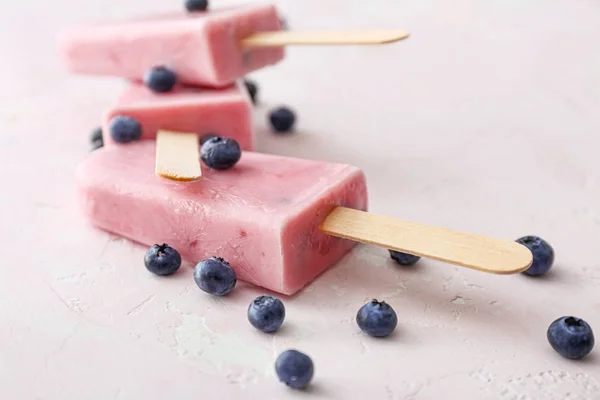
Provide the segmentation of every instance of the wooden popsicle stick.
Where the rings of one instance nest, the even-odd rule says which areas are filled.
[[[377,245],[385,248],[441,261],[485,272],[499,274],[512,274],[521,272],[529,268],[532,262],[532,253],[525,247],[513,241],[498,239],[476,234],[465,233],[443,228],[408,222],[388,217],[342,207],[336,207],[319,227],[322,232],[331,235],[360,242]]]
[[[183,133],[167,131],[159,131],[157,134],[156,161],[155,174],[163,178],[183,182],[195,181],[201,178],[200,154],[198,136],[192,133]]]
[[[407,38],[410,34],[401,30],[353,30],[349,31],[309,31],[305,32],[291,31],[280,31],[258,32],[241,40],[242,47],[264,47],[294,45],[371,45],[391,43]]]

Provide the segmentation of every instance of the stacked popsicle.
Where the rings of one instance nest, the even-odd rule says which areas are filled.
[[[60,52],[68,69],[75,73],[116,76],[128,79],[132,82],[113,109],[108,111],[103,130],[105,144],[126,143],[136,140],[156,137],[159,130],[221,135],[236,139],[243,150],[254,150],[254,144],[250,116],[250,98],[237,81],[252,71],[277,63],[284,58],[284,44],[375,44],[399,40],[409,36],[401,31],[299,32],[282,31],[282,23],[275,7],[269,4],[247,5],[210,10],[206,1],[187,1],[187,12],[174,13],[119,22],[99,23],[68,29],[59,35]]]
[[[70,30],[60,36],[61,51],[70,70],[81,73],[112,75],[130,79],[130,85],[104,119],[105,148],[91,154],[78,169],[78,186],[85,214],[94,225],[144,244],[167,243],[178,249],[183,257],[194,261],[213,256],[227,258],[240,278],[280,293],[293,294],[342,257],[359,241],[494,273],[514,273],[522,271],[531,264],[531,253],[523,246],[512,242],[401,221],[367,213],[367,188],[364,174],[357,168],[346,165],[295,159],[247,152],[254,149],[250,98],[238,80],[249,72],[279,62],[284,56],[282,44],[372,44],[398,40],[408,35],[394,31],[295,34],[281,31],[280,18],[272,5],[251,5],[220,10],[191,12],[181,15],[170,15],[114,24],[99,24]],[[205,149],[215,149],[228,142],[238,145],[225,150],[225,157],[234,162],[220,164],[203,153]],[[202,158],[209,168],[201,173],[198,136],[217,135],[203,146]]]
[[[60,51],[68,70],[77,73],[114,76],[129,79],[131,83],[112,108],[106,112],[103,124],[104,143],[108,145],[155,138],[160,130],[229,136],[236,140],[244,150],[254,150],[254,140],[251,121],[251,102],[246,90],[237,80],[247,73],[278,62],[284,58],[284,47],[241,47],[239,40],[260,31],[278,31],[281,27],[279,16],[273,5],[248,5],[217,10],[195,9],[191,7],[185,12],[156,16],[114,23],[100,23],[73,28],[62,32],[59,36]]]

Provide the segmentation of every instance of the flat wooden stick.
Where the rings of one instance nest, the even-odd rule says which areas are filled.
[[[433,259],[481,271],[498,274],[512,274],[521,272],[529,268],[532,262],[532,253],[524,246],[512,241],[498,239],[475,234],[464,233],[448,229],[408,222],[385,216],[376,215],[365,212],[342,207],[337,207],[323,222],[320,229],[323,233],[360,242],[377,245],[385,248]]]
[[[263,47],[295,45],[373,45],[391,43],[407,38],[409,35],[407,32],[399,30],[353,30],[351,31],[310,31],[306,32],[284,31],[273,31],[256,33],[243,39],[240,44],[244,47]]]
[[[167,131],[159,131],[157,134],[156,163],[155,174],[166,179],[185,182],[197,180],[201,178],[201,172],[198,136],[192,133],[183,133]]]

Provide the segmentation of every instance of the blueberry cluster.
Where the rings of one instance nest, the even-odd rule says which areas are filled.
[[[292,132],[296,121],[296,115],[294,111],[288,107],[284,106],[280,106],[271,110],[268,115],[268,120],[274,133],[283,134]],[[244,79],[244,84],[252,101],[255,106],[258,102],[258,96],[259,88],[256,82],[250,79]]]
[[[200,144],[203,149],[201,155],[204,162],[210,169],[228,169],[234,166],[241,156],[241,149],[237,141],[214,133],[207,133],[200,137]],[[139,121],[128,115],[114,115],[107,124],[108,134],[114,142],[124,144],[140,140],[144,129]],[[157,66],[147,71],[143,79],[145,86],[156,93],[164,93],[172,91],[177,84],[177,76],[175,72],[164,66]],[[296,115],[290,108],[282,106],[270,111],[268,117],[273,132],[280,134],[293,132],[296,120]],[[248,79],[244,79],[244,84],[253,103],[257,104],[259,88],[255,81]],[[104,146],[102,129],[97,127],[93,132],[90,138],[92,151]]]
[[[217,296],[226,296],[236,287],[237,277],[229,262],[219,257],[212,257],[201,261],[194,268],[194,281],[201,290],[209,294]],[[290,387],[296,389],[303,389],[311,382],[314,372],[314,366],[310,357],[296,350],[287,350],[278,357],[275,363],[275,370],[280,380]],[[272,333],[278,330],[284,322],[286,312],[283,302],[278,298],[268,295],[261,295],[254,299],[250,304],[247,310],[247,317],[250,324],[258,330],[267,333]],[[173,248],[166,244],[159,245],[155,244],[145,254],[144,263],[148,271],[160,276],[172,275],[181,267],[181,255]]]
[[[552,348],[561,355],[567,358],[574,359],[582,358],[591,352],[595,343],[594,334],[589,324],[582,319],[572,316],[564,316],[551,323],[547,331],[547,338]],[[395,313],[384,303],[374,300],[360,309],[357,319],[362,329],[373,336],[380,336],[387,334],[386,327],[393,329],[396,323]],[[523,274],[534,277],[539,277],[549,272],[554,264],[555,254],[551,245],[545,240],[537,236],[530,235],[519,238],[515,241],[526,247],[532,252],[533,260],[531,265]],[[393,260],[402,266],[414,265],[421,257],[390,250],[390,255]],[[370,310],[371,314],[367,314]]]
[[[537,236],[530,235],[522,237],[516,240],[516,242],[521,244],[529,249],[532,253],[533,257],[533,261],[531,265],[523,274],[531,276],[540,276],[546,274],[553,266],[555,256],[552,246],[545,240]],[[404,266],[411,266],[417,263],[421,257],[393,250],[389,250],[390,256],[397,264]]]
[[[200,138],[201,154],[201,158],[207,167],[217,170],[224,170],[232,168],[240,159],[242,155],[242,151],[239,144],[236,140],[222,136],[218,136],[215,134],[209,133],[204,135]],[[109,133],[111,137],[115,142],[124,144],[139,140],[142,135],[142,126],[138,121],[131,117],[123,115],[119,115],[112,118],[109,123]],[[92,135],[92,143],[98,147],[102,147],[102,132]],[[100,136],[99,143],[95,141],[96,135]]]
[[[582,358],[592,351],[595,341],[592,329],[584,320],[571,316],[566,316],[553,321],[547,332],[547,339],[554,350],[564,357],[574,359]],[[201,261],[194,268],[194,280],[198,287],[206,293],[217,296],[226,296],[236,287],[237,275],[229,262],[219,257],[212,257]],[[391,306],[384,301],[373,299],[358,310],[355,319],[358,326],[367,335],[377,338],[383,338],[392,335],[398,324],[397,314]],[[279,380],[294,389],[303,389],[308,386],[314,376],[314,363],[309,356],[295,349],[290,349],[281,353],[275,361],[275,370]],[[286,309],[281,299],[270,295],[262,295],[255,298],[247,308],[247,318],[250,324],[259,331],[270,334],[279,330],[286,318]],[[166,244],[151,246],[145,255],[144,264],[150,272],[162,276],[174,274],[181,266],[181,257],[177,251]],[[551,246],[541,238],[533,236],[527,236],[516,240],[533,251],[533,265],[523,273],[533,276],[539,276],[550,270],[554,259],[554,252]],[[407,266],[414,265],[421,257],[389,249],[390,257],[400,265]],[[227,141],[211,134],[204,141],[203,146],[228,146]],[[227,164],[208,157],[208,163],[212,163],[216,166]],[[222,154],[230,154],[228,149]]]
[[[296,115],[294,111],[288,107],[284,106],[280,106],[271,110],[268,115],[268,120],[274,133],[283,134],[292,132],[296,121]],[[244,79],[244,84],[252,101],[255,106],[258,102],[258,93],[259,89],[257,83],[249,78]]]
[[[195,283],[203,291],[214,296],[226,296],[235,288],[237,281],[237,274],[228,261],[216,256],[201,261],[195,266],[193,275]],[[314,365],[312,359],[307,355],[295,349],[290,349],[281,353],[274,364],[277,375],[281,381],[291,388],[296,389],[302,389],[308,386],[314,376]],[[255,298],[247,308],[247,318],[250,324],[259,331],[271,334],[280,329],[286,317],[286,310],[282,299],[269,295],[262,295]],[[360,308],[356,316],[356,322],[361,330],[374,337],[385,337],[390,335],[397,326],[397,316],[391,306],[384,302],[373,300]],[[172,275],[178,271],[182,263],[182,259],[178,251],[166,244],[155,244],[145,253],[144,264],[148,271],[160,276]],[[216,138],[209,138],[207,143]]]
[[[564,316],[552,322],[547,331],[547,338],[552,348],[562,356],[573,359],[582,358],[592,351],[595,339],[591,327],[582,319],[571,316]],[[216,256],[200,261],[194,268],[194,281],[202,291],[215,296],[226,296],[236,287],[237,274],[228,261]],[[377,338],[384,338],[392,335],[398,324],[397,314],[387,302],[374,299],[361,306],[355,317],[357,325],[365,334]],[[200,137],[201,158],[206,166],[215,170],[226,170],[232,168],[240,159],[242,154],[240,146],[235,140],[212,133],[208,133]],[[302,389],[308,386],[314,376],[314,364],[310,356],[291,348],[281,353],[275,363],[275,370],[280,380],[293,389]],[[286,317],[286,309],[281,299],[270,295],[262,295],[255,298],[247,308],[247,319],[252,326],[262,332],[272,334],[280,329]],[[526,236],[515,240],[532,251],[533,263],[523,274],[536,277],[546,274],[552,268],[555,256],[552,246],[542,238],[535,236]],[[144,264],[150,272],[162,276],[175,274],[181,265],[181,257],[177,251],[166,244],[151,246],[145,255]],[[116,116],[109,123],[109,134],[115,142],[126,143],[140,139],[143,129],[137,120],[127,116]],[[178,81],[175,73],[164,67],[157,67],[150,70],[144,78],[145,85],[155,92],[163,93],[172,90]],[[296,118],[293,111],[285,107],[279,107],[269,112],[269,121],[275,133],[292,132]],[[391,260],[402,266],[413,266],[420,260],[419,256],[389,249]],[[244,84],[253,103],[258,102],[258,86],[253,80],[245,79]],[[93,150],[103,146],[102,132],[99,127],[92,133],[91,140]],[[204,11],[207,6],[207,1],[187,1],[186,5],[190,11]]]

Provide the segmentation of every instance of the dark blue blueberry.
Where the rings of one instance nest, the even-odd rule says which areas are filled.
[[[143,80],[145,85],[150,89],[155,92],[163,93],[171,91],[177,82],[177,77],[175,73],[171,70],[163,66],[159,66],[148,70],[144,76]]]
[[[102,141],[103,139],[102,135],[102,131],[101,127],[96,127],[92,132],[90,136],[90,141],[93,143],[97,141]]]
[[[274,110],[272,110],[269,116],[270,123],[275,131],[276,132],[282,133],[291,131],[294,125],[296,118],[294,112],[289,109],[284,107],[281,107]]]
[[[258,102],[257,101],[258,88],[257,83],[253,81],[248,79],[244,79],[244,83],[254,105]]]
[[[221,258],[217,257],[212,257],[199,262],[194,269],[194,279],[199,288],[207,293],[219,296],[223,296],[228,294],[235,287],[237,280],[236,274],[228,262]]]
[[[262,295],[253,300],[249,306],[247,314],[249,322],[256,328],[264,332],[270,333],[276,331],[283,323],[285,316],[285,308],[283,302],[279,299],[275,297],[266,295]]]
[[[104,145],[102,140],[97,141],[93,142],[92,142],[91,146],[91,150],[93,151],[103,147]]]
[[[219,136],[217,135],[212,133],[208,133],[200,137],[200,143],[201,147],[204,143],[210,139],[217,137]]]
[[[590,353],[594,346],[595,341],[592,329],[584,320],[571,316],[565,316],[554,321],[549,327],[547,333],[548,340],[553,349],[566,358],[574,359],[578,359],[583,357]]]
[[[91,150],[95,150],[104,146],[103,141],[102,130],[99,126],[97,128],[93,130],[90,136],[91,148]]]
[[[391,258],[399,264],[405,266],[410,266],[415,264],[419,261],[421,257],[410,254],[400,252],[392,250],[389,250]]]
[[[139,122],[131,117],[118,115],[118,116],[113,117],[109,123],[109,132],[111,137],[115,142],[122,143],[126,143],[140,139],[142,135],[142,128]]]
[[[222,137],[214,137],[207,140],[201,147],[201,158],[203,161],[210,169],[223,170],[231,168],[240,160],[242,153],[238,142],[233,139]]]
[[[532,276],[538,276],[547,273],[551,268],[554,262],[555,255],[553,249],[548,242],[536,236],[525,236],[515,241],[527,247],[533,253],[533,264],[525,271],[522,273]]]
[[[397,317],[395,311],[386,302],[380,302],[376,300],[373,300],[361,307],[357,314],[356,319],[357,323],[361,330],[370,335],[376,337],[385,337],[391,334],[397,326]]]
[[[314,364],[310,357],[296,350],[287,350],[280,354],[275,363],[275,369],[278,376],[279,380],[283,382],[288,386],[294,389],[303,389],[308,386],[314,374]]]
[[[185,0],[185,5],[186,9],[190,12],[199,11],[203,11],[207,10],[208,6],[208,0]]]
[[[287,18],[281,16],[279,20],[280,22],[281,30],[289,30],[289,24]]]
[[[174,249],[166,244],[159,245],[155,243],[146,253],[144,259],[144,263],[147,269],[151,272],[158,275],[164,276],[173,274],[180,268],[182,260],[180,254]]]

